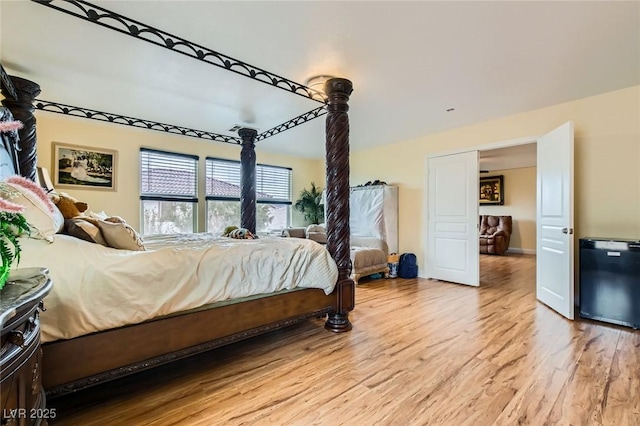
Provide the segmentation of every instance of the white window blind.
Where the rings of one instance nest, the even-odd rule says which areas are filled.
[[[291,169],[265,165],[257,165],[256,170],[256,183],[257,201],[267,201],[271,203],[275,201],[291,204]]]
[[[206,158],[206,193],[207,199],[228,199],[239,200],[240,196],[240,182],[241,178],[240,171],[240,163],[236,161],[226,160],[220,159]]]
[[[214,158],[206,158],[206,195],[208,200],[240,200],[241,163],[237,161]],[[291,204],[291,168],[258,164],[256,168],[256,197],[258,203],[281,204]]]
[[[141,189],[141,200],[159,199],[180,201],[185,200],[197,202],[197,175],[198,157],[192,155],[173,153],[142,148],[140,153]]]

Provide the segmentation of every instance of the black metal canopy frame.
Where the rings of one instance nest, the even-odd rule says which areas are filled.
[[[15,84],[16,100],[8,84],[2,84],[2,92],[5,98],[1,103],[26,125],[20,131],[20,161],[27,163],[35,170],[36,141],[34,107],[46,111],[107,122],[221,142],[241,145],[241,190],[243,194],[241,205],[241,226],[255,233],[256,202],[255,197],[255,172],[256,166],[255,143],[326,114],[326,166],[328,250],[338,266],[339,276],[335,290],[336,302],[329,314],[324,327],[336,333],[352,329],[348,314],[353,308],[355,303],[354,282],[349,278],[350,268],[349,185],[349,132],[348,103],[352,88],[351,81],[340,78],[332,78],[325,83],[325,94],[277,75],[163,31],[81,0],[31,0],[34,2],[164,48],[314,101],[322,103],[321,106],[285,122],[258,135],[254,129],[243,128],[238,131],[240,138],[130,117],[36,99],[41,89],[36,83],[17,77],[10,77],[9,83]],[[21,174],[34,179],[29,172],[21,166]]]
[[[327,114],[327,106],[322,106],[315,109],[305,113],[288,121],[277,126],[262,133],[257,136],[256,140],[259,141],[263,140],[267,138],[283,132],[297,126],[324,115]]]
[[[258,67],[249,64],[138,21],[82,0],[31,0],[36,3],[155,45],[235,73],[254,80],[321,103],[326,104],[328,97],[323,93]],[[241,144],[240,138],[223,135],[208,131],[193,129],[171,124],[161,123],[150,120],[125,116],[110,112],[104,112],[78,106],[73,106],[53,101],[37,100],[36,108],[41,110],[136,127],[149,129],[225,143]],[[255,142],[260,141],[302,124],[326,114],[326,105],[323,105],[280,124],[258,135]]]
[[[241,141],[239,137],[228,136],[206,131],[193,129],[136,118],[79,107],[37,99],[34,106],[39,110],[101,121],[124,125],[176,134],[214,141],[239,145]]]
[[[135,127],[243,146],[242,152],[255,149],[255,143],[327,114],[326,105],[328,98],[325,94],[283,77],[167,32],[82,0],[32,0],[33,2],[53,9],[83,20],[175,52],[254,80],[323,104],[319,107],[293,118],[262,133],[252,132],[251,142],[239,132],[241,138],[215,133],[210,131],[200,130],[107,112],[100,111],[78,106],[73,106],[53,101],[36,100],[35,107],[40,110]],[[255,233],[255,214],[256,206],[247,197],[248,203],[241,203],[242,226]],[[255,176],[255,156],[243,155],[247,160],[240,163],[247,168],[247,177]]]
[[[149,120],[125,116],[113,113],[99,111],[87,108],[79,107],[39,99],[35,99],[35,108],[39,110],[95,120],[170,133],[213,141],[240,145],[242,140],[238,137],[223,135],[208,131],[200,130],[169,124],[161,123]],[[257,135],[256,141],[261,141],[275,135],[319,117],[328,113],[325,105],[305,113],[264,132]]]
[[[119,14],[92,4],[83,0],[31,0],[37,3],[52,8],[70,15],[176,52],[261,82],[318,102],[326,103],[326,97],[323,93],[273,73],[223,54],[216,51]]]

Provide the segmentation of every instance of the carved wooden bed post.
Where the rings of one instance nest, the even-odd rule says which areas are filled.
[[[10,75],[11,84],[12,82],[18,98],[12,99],[10,94],[5,92],[5,88],[3,84],[2,94],[6,97],[1,103],[10,110],[13,115],[14,119],[19,120],[24,124],[23,128],[19,130],[19,144],[20,152],[18,153],[20,174],[25,177],[34,181],[36,180],[37,169],[36,152],[36,119],[33,113],[34,109],[33,102],[41,91],[39,85],[31,81]]]
[[[353,89],[350,81],[346,79],[335,78],[327,81],[325,85],[325,92],[328,97],[328,114],[326,120],[326,179],[327,215],[326,219],[327,231],[327,248],[336,262],[339,270],[338,282],[335,290],[337,299],[335,311],[329,312],[325,327],[329,330],[336,332],[349,331],[352,327],[348,317],[349,311],[353,310],[355,304],[354,283],[349,277],[351,269],[350,254],[349,198],[350,194],[349,179],[349,134],[348,101]]]
[[[256,165],[255,142],[257,135],[257,131],[249,128],[241,128],[238,133],[242,140],[241,161],[241,194],[240,198],[241,206],[241,227],[246,229],[255,234],[256,232]]]

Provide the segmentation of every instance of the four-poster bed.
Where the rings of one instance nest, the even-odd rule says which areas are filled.
[[[58,340],[43,344],[42,380],[48,396],[57,396],[145,369],[289,325],[314,316],[328,315],[325,326],[329,331],[342,332],[350,330],[349,312],[354,308],[354,284],[350,277],[349,186],[349,132],[348,103],[352,88],[350,80],[335,78],[328,81],[325,86],[327,101],[326,135],[327,241],[326,248],[337,265],[338,277],[334,290],[328,295],[320,289],[300,289],[295,291],[270,295],[251,300],[177,313],[139,323],[97,332],[66,340]],[[13,97],[3,83],[2,94],[6,97],[1,103],[24,123],[17,149],[19,173],[32,180],[36,177],[36,127],[33,113],[35,98],[40,92],[39,85],[25,79],[11,76],[10,81],[15,87],[18,96]],[[257,133],[254,129],[240,129],[241,148],[241,226],[255,232],[256,221],[255,148]]]

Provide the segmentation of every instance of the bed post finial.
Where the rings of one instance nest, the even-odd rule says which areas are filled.
[[[13,85],[17,96],[13,98],[3,83],[2,88],[2,94],[6,97],[2,101],[2,105],[9,109],[13,115],[14,119],[19,120],[24,124],[23,128],[18,131],[19,137],[19,147],[18,158],[20,174],[30,180],[36,181],[37,167],[36,136],[36,119],[33,113],[34,109],[33,103],[36,97],[40,94],[41,90],[39,85],[31,81],[19,77],[9,76],[10,80]]]
[[[241,207],[241,227],[247,229],[254,234],[256,233],[256,163],[255,144],[257,133],[256,129],[247,128],[243,128],[237,131],[242,140],[241,161],[241,193],[240,197]]]
[[[337,298],[336,309],[329,313],[325,326],[329,330],[336,332],[349,331],[352,327],[347,315],[355,306],[355,284],[349,277],[351,272],[350,253],[349,198],[350,194],[349,179],[349,130],[348,105],[349,97],[353,90],[351,81],[340,78],[334,78],[327,81],[325,85],[325,92],[328,98],[326,125],[326,181],[327,215],[326,219],[327,231],[327,248],[336,262],[339,270],[339,275],[335,293]]]

